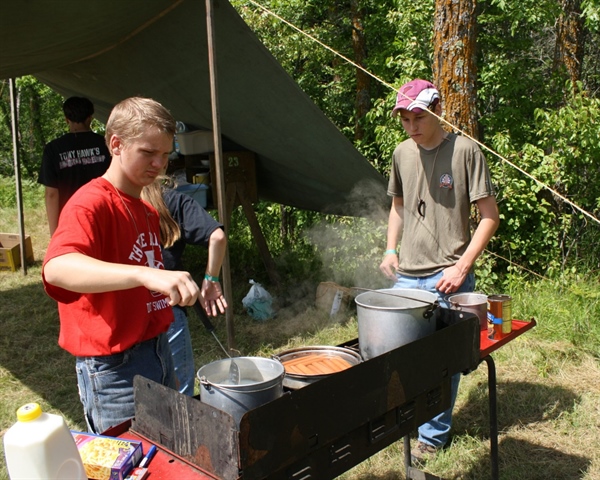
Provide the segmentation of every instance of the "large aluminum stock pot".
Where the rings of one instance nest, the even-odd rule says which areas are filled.
[[[435,332],[436,328],[437,306],[437,295],[427,291],[416,289],[384,289],[367,291],[356,296],[359,344],[359,351],[365,361]]]

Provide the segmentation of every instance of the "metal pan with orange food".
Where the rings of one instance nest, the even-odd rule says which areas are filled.
[[[289,350],[273,355],[272,358],[281,362],[285,370],[285,374],[283,382],[283,386],[290,389],[298,389],[331,375],[340,372],[360,363],[362,359],[359,353],[349,348],[329,346],[307,346]]]

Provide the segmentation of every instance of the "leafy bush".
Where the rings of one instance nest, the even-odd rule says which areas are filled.
[[[557,110],[537,110],[535,117],[536,143],[526,143],[516,152],[507,136],[498,134],[494,139],[496,149],[518,167],[533,176],[537,181],[506,165],[493,164],[492,168],[494,177],[500,186],[498,197],[502,220],[497,236],[501,240],[498,251],[515,262],[547,276],[555,276],[562,271],[583,266],[598,265],[600,254],[599,242],[600,226],[597,219],[600,212],[600,172],[595,161],[600,157],[600,141],[597,131],[597,125],[600,118],[600,100],[587,97],[584,93],[578,93],[571,98],[568,104]],[[593,220],[564,200],[565,198],[597,218]]]
[[[66,125],[62,108],[62,96],[30,75],[16,79],[16,89],[19,117],[19,153],[24,177],[31,178],[36,178],[40,166],[44,146],[49,141],[66,132]],[[7,80],[0,80],[0,118],[4,117],[4,121],[0,121],[0,174],[9,176],[14,174],[10,105]]]
[[[21,187],[23,198],[23,204],[25,208],[40,208],[44,207],[44,187],[30,179],[22,179],[21,183]],[[0,175],[0,204],[4,207],[14,207],[17,205],[15,177],[8,177]]]

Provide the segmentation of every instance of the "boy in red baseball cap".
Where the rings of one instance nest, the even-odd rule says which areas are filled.
[[[443,306],[447,293],[472,292],[475,286],[473,267],[499,225],[498,209],[487,163],[478,145],[466,137],[446,132],[438,121],[443,111],[439,91],[430,81],[415,79],[400,87],[392,116],[398,116],[409,138],[398,145],[394,152],[387,194],[392,197],[387,234],[387,247],[379,270],[394,282],[394,288],[421,288],[437,294]],[[451,426],[452,412],[460,378],[459,373],[452,378],[452,407],[419,427],[419,442],[411,452],[414,462],[423,461],[447,442]],[[478,206],[481,219],[475,230],[471,232],[470,217],[472,203]]]

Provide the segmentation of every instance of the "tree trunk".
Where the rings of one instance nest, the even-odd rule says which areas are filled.
[[[0,80],[0,118],[2,118],[5,124],[6,131],[11,132],[12,125],[11,124],[10,99],[9,94],[8,80]]]
[[[36,167],[38,160],[32,156],[36,150],[36,145],[40,145],[44,146],[46,142],[43,131],[43,121],[41,111],[42,111],[41,104],[43,100],[39,95],[37,90],[30,85],[29,90],[30,98],[29,105],[31,121],[30,129],[31,127],[30,138],[30,145],[28,149],[29,154],[27,159],[24,163],[27,171],[30,176],[34,176],[37,169]]]
[[[295,230],[294,213],[291,207],[280,204],[280,216],[281,220],[280,227],[280,235],[283,240],[292,241],[295,234]]]
[[[370,91],[371,77],[362,70],[357,68],[356,73],[356,86],[355,109],[356,113],[355,126],[355,139],[359,140],[363,138],[365,133],[361,121],[370,109],[371,105],[370,100]],[[352,41],[355,63],[362,67],[365,67],[367,55],[367,51],[363,24],[364,16],[364,12],[360,5],[360,0],[351,0],[352,32]]]
[[[476,80],[477,76],[476,63],[476,0],[436,0],[436,7],[434,25],[434,43],[433,82],[439,87],[445,114],[445,119],[454,126],[478,139],[477,100]]]
[[[581,78],[584,50],[584,19],[581,10],[581,0],[562,0],[562,8],[563,12],[558,19],[556,28],[557,32],[553,67],[555,71],[563,65],[566,69],[574,91],[577,89],[577,83]]]
[[[287,239],[289,234],[289,223],[288,212],[284,204],[279,204],[281,222],[280,223],[280,235],[282,239]]]

